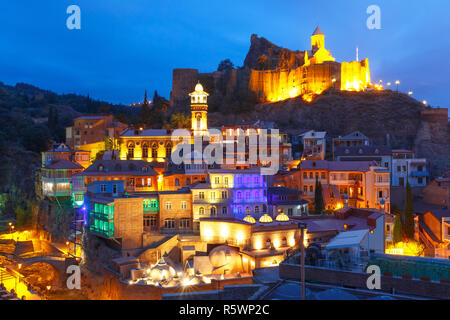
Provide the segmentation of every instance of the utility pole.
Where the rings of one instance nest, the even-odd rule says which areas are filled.
[[[305,257],[304,238],[304,234],[306,227],[306,223],[298,223],[299,227],[301,230],[300,246],[301,250],[301,283],[302,291],[301,298],[302,300],[306,300],[305,285]]]

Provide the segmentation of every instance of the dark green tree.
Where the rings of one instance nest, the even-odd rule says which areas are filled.
[[[406,190],[405,204],[403,221],[404,229],[404,236],[408,239],[414,239],[414,232],[415,234],[414,226],[414,218],[413,199],[412,194],[411,187],[408,180]]]
[[[316,178],[315,191],[315,202],[314,200],[315,208],[315,214],[320,215],[324,210],[325,205],[324,204],[323,194],[321,182]]]
[[[401,214],[396,214],[395,217],[393,235],[393,242],[396,243],[401,242],[403,238],[403,234],[402,219]]]
[[[234,68],[234,64],[232,63],[230,59],[226,59],[226,60],[221,61],[218,67],[218,71],[223,71],[225,72],[233,69]]]

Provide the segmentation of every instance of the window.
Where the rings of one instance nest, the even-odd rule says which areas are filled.
[[[227,199],[228,197],[228,192],[226,191],[222,191],[222,199]]]
[[[166,210],[171,210],[172,208],[172,203],[169,201],[168,200],[165,204]]]
[[[113,193],[116,194],[117,192],[117,186],[118,188],[117,184],[113,184]]]
[[[313,192],[313,186],[308,187],[310,188],[310,192]]]
[[[216,193],[215,192],[211,192],[210,194],[210,198],[211,200],[215,200],[216,198]]]
[[[205,195],[204,192],[199,192],[199,199],[205,199]]]
[[[176,228],[176,224],[175,219],[169,218],[164,220],[164,228],[169,229],[174,229]]]
[[[188,218],[181,218],[179,224],[180,222],[180,228],[183,229],[189,229],[190,227],[190,219]]]
[[[189,185],[191,184],[191,180],[192,179],[188,178],[186,180],[186,185],[190,186]]]
[[[325,179],[325,174],[323,171],[321,174],[321,179]]]
[[[242,199],[242,194],[239,190],[237,193],[237,199]]]
[[[386,226],[386,231],[389,232],[390,232],[390,226],[388,223]]]
[[[423,183],[423,179],[424,178],[420,177],[418,179],[418,184],[422,184]]]
[[[251,208],[247,206],[246,209],[246,213],[248,216],[251,212]]]
[[[250,193],[251,192],[247,191],[245,193],[245,200],[249,200],[250,198]]]
[[[158,147],[156,143],[155,142],[152,146],[152,158],[157,158],[158,156]]]
[[[144,143],[142,147],[142,157],[144,158],[148,158],[148,144],[146,143]]]
[[[215,177],[215,184],[219,184],[220,182],[220,177]]]
[[[210,214],[211,216],[215,216],[217,212],[215,207],[211,207],[210,210]]]
[[[309,174],[309,178],[312,179],[313,179],[313,172],[310,172]]]
[[[151,178],[147,178],[147,186],[150,187],[152,186],[152,182]]]
[[[308,186],[304,186],[304,188],[303,188],[305,193],[308,192]]]
[[[204,207],[200,207],[199,210],[199,215],[204,215],[205,214],[205,210]]]
[[[305,172],[303,172],[303,179],[307,179],[307,173]]]
[[[178,178],[176,178],[175,181],[175,186],[180,186],[180,182]]]
[[[397,166],[397,171],[400,172],[401,170],[401,166]]]
[[[106,192],[106,184],[101,184],[100,187],[100,192]]]
[[[166,157],[170,157],[172,153],[172,144],[170,143],[169,142],[166,146]]]
[[[222,215],[227,215],[228,211],[227,212],[227,207],[222,207]]]
[[[225,177],[224,180],[224,184],[227,186],[229,182],[229,181],[228,177]]]
[[[134,143],[130,143],[128,146],[128,157],[130,158],[134,158],[134,147],[135,149]]]
[[[292,208],[288,208],[288,216],[292,216],[293,214],[293,209]]]
[[[182,210],[186,210],[187,208],[187,202],[186,201],[182,201],[181,204],[181,208]]]
[[[383,198],[383,191],[379,191],[378,194],[378,198]]]
[[[257,206],[259,205],[255,206],[254,210],[255,214],[259,214],[259,206]]]

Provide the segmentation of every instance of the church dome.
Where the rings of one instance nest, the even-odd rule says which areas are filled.
[[[278,214],[276,218],[276,221],[281,222],[288,222],[290,220],[288,216],[282,212]]]
[[[247,215],[243,220],[249,223],[253,223],[252,224],[256,223],[256,221],[251,215]]]
[[[259,220],[259,222],[264,223],[269,223],[273,222],[273,220],[268,214],[264,214]]]

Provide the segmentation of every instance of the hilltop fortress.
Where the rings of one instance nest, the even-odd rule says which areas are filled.
[[[183,104],[189,89],[199,80],[205,83],[212,95],[222,98],[235,94],[237,91],[248,90],[254,93],[260,102],[276,102],[300,96],[306,101],[311,101],[313,97],[330,88],[348,91],[361,91],[369,87],[378,88],[380,87],[371,85],[369,62],[367,58],[361,61],[341,62],[336,62],[330,51],[325,48],[325,34],[317,27],[311,36],[311,49],[304,51],[294,51],[276,46],[267,40],[256,35],[251,35],[251,46],[242,68],[219,71],[211,73],[200,73],[195,69],[174,69],[173,74],[173,84],[171,96],[171,105]]]

